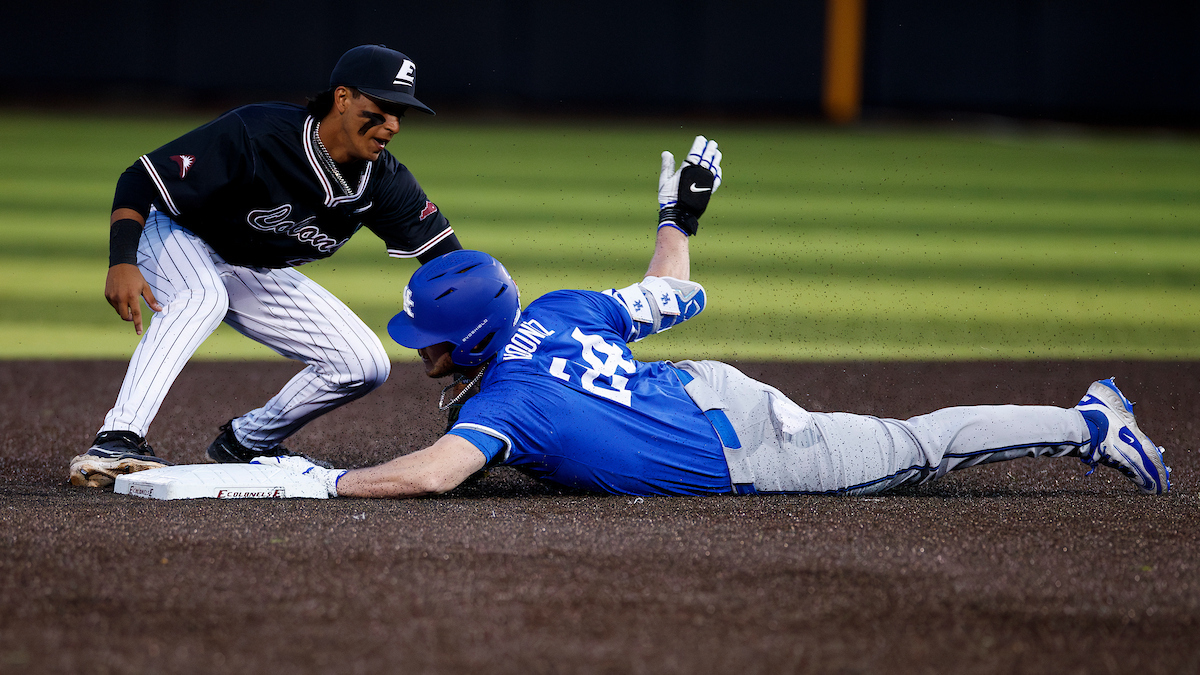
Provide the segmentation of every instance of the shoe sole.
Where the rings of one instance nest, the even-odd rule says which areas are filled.
[[[172,464],[153,457],[138,455],[128,455],[121,457],[101,457],[89,454],[75,456],[71,463],[69,478],[71,485],[85,487],[102,488],[111,486],[118,476],[171,465]]]
[[[1120,454],[1127,464],[1141,468],[1138,473],[1142,483],[1140,489],[1147,494],[1164,494],[1170,490],[1169,469],[1165,465],[1163,458],[1163,448],[1155,444],[1138,427],[1133,411],[1133,405],[1116,386],[1112,378],[1095,382],[1088,390],[1088,394],[1096,398],[1120,419],[1123,427],[1118,433],[1118,438],[1125,444],[1138,452],[1138,457],[1130,457],[1114,444],[1110,446],[1112,450]],[[1147,470],[1147,466],[1154,467],[1153,472]],[[1124,435],[1127,429],[1130,436]]]

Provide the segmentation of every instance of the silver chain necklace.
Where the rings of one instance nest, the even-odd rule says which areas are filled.
[[[336,181],[342,189],[344,195],[351,195],[352,191],[348,183],[343,176],[322,141],[319,135],[320,122],[318,120],[313,128],[313,139],[317,147],[320,151],[320,157],[325,168]]]
[[[486,371],[487,367],[485,365],[474,378],[448,403],[444,401],[447,391],[464,381],[466,378],[460,375],[456,377],[455,381],[443,388],[439,400],[438,406],[440,411],[445,411],[456,404],[479,382]]]

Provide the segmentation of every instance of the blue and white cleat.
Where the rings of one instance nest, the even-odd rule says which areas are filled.
[[[1138,486],[1145,494],[1164,494],[1170,490],[1170,469],[1163,464],[1163,448],[1154,444],[1137,426],[1133,412],[1133,404],[1118,390],[1113,378],[1093,382],[1087,393],[1075,408],[1097,427],[1101,438],[1094,448],[1083,450],[1082,461],[1094,469],[1098,463],[1118,470]]]

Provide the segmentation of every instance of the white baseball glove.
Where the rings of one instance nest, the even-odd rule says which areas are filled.
[[[711,141],[702,136],[696,136],[683,167],[676,171],[674,156],[668,151],[663,151],[658,193],[660,213],[659,226],[670,225],[678,228],[690,236],[696,234],[698,227],[698,219],[705,211],[711,196],[720,186],[722,179],[720,163],[722,155],[715,141]]]
[[[281,456],[267,456],[255,458],[251,463],[256,464],[281,467],[320,482],[326,489],[329,497],[338,497],[337,482],[348,470],[325,468],[317,465],[308,459],[300,456],[288,455]]]

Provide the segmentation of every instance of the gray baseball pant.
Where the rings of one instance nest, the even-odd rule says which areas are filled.
[[[722,409],[736,432],[740,448],[724,447],[735,492],[872,494],[900,486],[918,484],[970,466],[1025,457],[1079,456],[1081,448],[1090,444],[1090,432],[1079,410],[1046,406],[990,405],[952,407],[904,420],[843,413],[807,412],[777,389],[750,378],[728,364],[714,361],[684,361],[673,364],[696,378],[686,387],[701,409]]]

